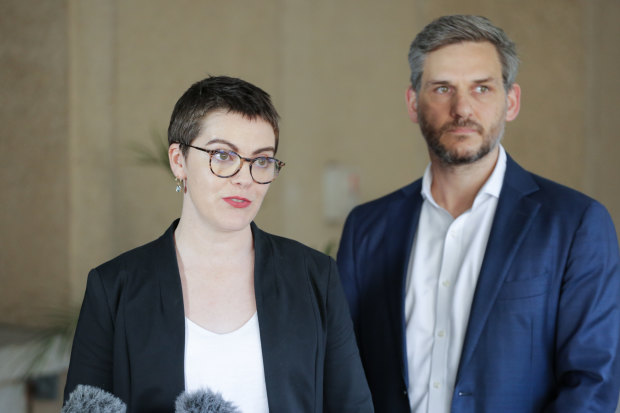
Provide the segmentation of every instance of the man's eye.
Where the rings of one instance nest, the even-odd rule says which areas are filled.
[[[485,93],[489,91],[490,90],[488,86],[482,85],[480,85],[475,88],[476,92],[481,93]]]
[[[449,88],[446,86],[439,86],[436,90],[438,93],[443,94],[447,93],[449,92]]]

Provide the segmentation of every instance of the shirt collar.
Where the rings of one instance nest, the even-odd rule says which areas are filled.
[[[474,201],[472,208],[476,207],[482,200],[484,194],[498,198],[500,194],[506,169],[506,164],[507,156],[505,150],[501,144],[499,146],[499,155],[496,164],[492,173],[478,193]],[[421,194],[423,198],[435,206],[439,207],[434,200],[431,193],[432,173],[430,168],[431,164],[429,163],[426,168],[423,176]]]

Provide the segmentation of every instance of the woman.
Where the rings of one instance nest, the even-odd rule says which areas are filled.
[[[268,190],[284,163],[274,158],[278,145],[278,115],[267,93],[243,80],[226,77],[211,77],[194,84],[175,104],[168,131],[170,164],[177,181],[176,191],[183,193],[182,215],[159,239],[124,254],[90,271],[74,342],[65,391],[65,401],[77,385],[85,384],[109,391],[127,403],[129,412],[171,412],[180,393],[209,387],[245,412],[372,412],[371,398],[360,362],[349,315],[334,260],[297,242],[265,233],[252,223]]]

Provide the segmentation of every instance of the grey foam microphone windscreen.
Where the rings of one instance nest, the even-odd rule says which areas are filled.
[[[118,398],[102,389],[93,386],[85,385],[78,385],[70,394],[68,400],[61,410],[61,413],[126,413],[127,405]]]
[[[220,393],[216,393],[208,389],[206,390],[200,390],[192,392],[183,392],[177,399],[175,405],[175,413],[242,413],[235,405],[228,401],[224,400]]]

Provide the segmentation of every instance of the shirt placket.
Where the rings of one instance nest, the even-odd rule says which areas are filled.
[[[428,394],[428,412],[449,412],[449,405],[445,405],[448,398],[446,394],[448,381],[448,360],[451,340],[450,321],[451,308],[454,292],[454,280],[459,270],[462,244],[462,224],[464,217],[460,216],[450,224],[444,237],[444,245],[439,276],[437,280],[436,294],[435,323],[431,361],[431,370]]]

